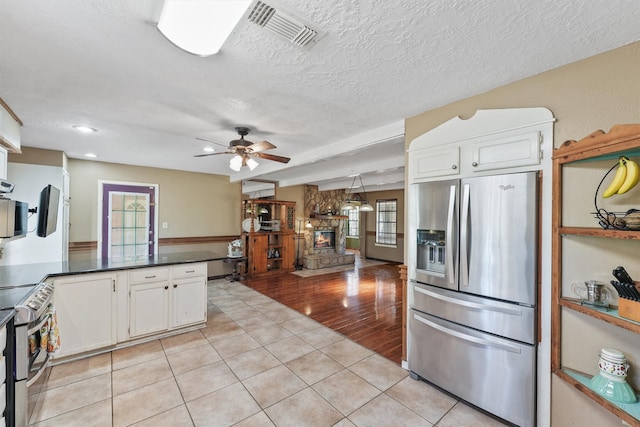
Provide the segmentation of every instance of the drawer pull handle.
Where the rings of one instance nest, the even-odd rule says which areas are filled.
[[[467,307],[474,310],[483,311],[496,312],[519,317],[523,316],[523,310],[516,308],[512,309],[503,307],[498,307],[487,304],[478,303],[456,299],[429,291],[414,285],[414,290],[417,292],[442,301],[456,305]]]
[[[193,273],[196,271],[194,270],[189,270],[185,271],[185,273]]]
[[[149,276],[145,276],[145,279],[151,279],[156,277],[156,275],[153,275]]]
[[[501,349],[512,353],[521,354],[521,349],[516,346],[503,343],[493,340],[476,337],[452,330],[444,326],[434,323],[415,314],[414,315],[414,319],[422,323],[435,329],[464,341],[475,343],[479,345]]]

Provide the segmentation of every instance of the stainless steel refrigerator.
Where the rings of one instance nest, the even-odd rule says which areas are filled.
[[[536,172],[528,172],[417,184],[411,189],[416,241],[414,278],[411,282],[410,341],[408,364],[414,378],[420,377],[481,408],[517,425],[535,426],[536,366],[536,319],[538,200],[538,180]]]

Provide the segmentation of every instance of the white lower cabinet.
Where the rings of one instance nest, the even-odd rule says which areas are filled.
[[[206,322],[206,309],[207,263],[203,262],[170,266],[138,268],[101,273],[81,274],[47,278],[54,284],[53,304],[56,308],[61,341],[61,346],[54,356],[59,358],[114,348],[140,337],[147,337]]]
[[[175,328],[206,321],[206,309],[207,305],[206,292],[206,279],[203,277],[192,277],[194,278],[176,279],[173,282],[173,288],[172,315],[171,326]]]
[[[129,335],[132,338],[143,335],[165,331],[169,328],[169,285],[168,281],[163,281],[130,285],[130,307],[129,314],[130,318]]]
[[[54,287],[53,303],[57,312],[58,326],[61,339],[61,347],[56,353],[56,357],[63,357],[114,345],[117,339],[116,330],[116,273],[101,273],[97,274],[84,274],[53,279]]]
[[[191,325],[206,321],[206,285],[207,277],[206,262],[193,264],[147,269],[140,271],[131,271],[130,275],[129,328],[129,338],[135,338]]]

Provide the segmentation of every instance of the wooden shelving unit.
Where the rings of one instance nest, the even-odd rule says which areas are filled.
[[[607,309],[584,305],[574,299],[563,297],[562,292],[562,240],[567,236],[576,236],[615,239],[637,240],[640,248],[640,231],[605,229],[594,227],[571,227],[563,226],[562,216],[563,212],[562,195],[564,187],[563,180],[563,167],[570,163],[596,159],[600,160],[614,158],[619,155],[637,153],[640,148],[640,125],[620,125],[612,128],[609,133],[598,131],[579,141],[567,141],[553,153],[553,212],[552,225],[553,229],[552,244],[552,314],[551,367],[554,374],[610,412],[631,425],[640,425],[640,403],[630,404],[620,404],[607,400],[591,390],[588,385],[591,377],[586,374],[572,370],[570,366],[564,366],[561,358],[562,326],[562,310],[572,310],[607,324],[638,334],[640,340],[640,323],[619,316],[616,307]]]
[[[255,199],[250,199],[242,201],[242,221],[249,219],[252,223],[257,218],[262,226],[256,231],[252,226],[249,231],[244,230],[243,237],[245,244],[245,254],[247,258],[246,272],[247,277],[258,277],[295,271],[295,202],[287,201]]]

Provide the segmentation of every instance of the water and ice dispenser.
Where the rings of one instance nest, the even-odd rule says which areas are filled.
[[[417,234],[417,269],[428,271],[433,273],[444,274],[445,270],[445,230],[424,230],[418,229]]]

